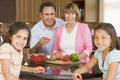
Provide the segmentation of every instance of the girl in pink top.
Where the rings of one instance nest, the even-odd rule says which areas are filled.
[[[45,73],[45,69],[44,68],[40,66],[41,67],[26,67],[21,65],[23,56],[23,49],[26,45],[27,44],[29,43],[30,37],[30,30],[28,26],[29,25],[27,25],[23,22],[16,22],[12,24],[10,28],[6,37],[5,38],[3,43],[0,47],[0,80],[19,80],[19,75],[21,70],[24,71],[38,73]]]
[[[54,37],[53,52],[53,54],[54,52],[53,57],[58,57],[60,55],[69,55],[73,53],[75,53],[79,54],[80,62],[85,63],[87,63],[89,60],[89,56],[92,50],[92,42],[91,35],[88,25],[84,23],[76,22],[80,20],[80,12],[77,5],[73,3],[69,3],[65,6],[64,11],[64,16],[66,23],[65,25],[58,28],[55,33]]]

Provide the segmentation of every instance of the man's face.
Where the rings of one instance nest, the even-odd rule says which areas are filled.
[[[55,20],[55,11],[53,7],[44,7],[43,10],[42,14],[41,12],[41,17],[43,21],[45,26],[48,27],[53,25]]]

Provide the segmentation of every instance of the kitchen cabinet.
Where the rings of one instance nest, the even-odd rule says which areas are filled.
[[[63,9],[66,4],[70,2],[76,3],[79,7],[82,14],[81,15],[82,17],[81,18],[82,22],[99,22],[99,0],[16,0],[16,21],[22,21],[20,20],[27,22],[38,22],[39,19],[40,21],[39,8],[40,4],[44,2],[49,1],[53,2],[57,7],[56,14],[57,17],[62,17],[63,15]]]
[[[62,17],[63,14],[62,13],[63,9],[66,4],[66,3],[71,2],[73,1],[71,0],[16,0],[16,21],[22,21],[20,20],[27,22],[37,22],[40,18],[39,11],[39,7],[41,3],[48,1],[53,2],[56,6],[56,16],[58,17]]]
[[[9,2],[9,0],[2,0],[0,4],[1,4],[0,7],[1,12],[0,15],[0,21],[3,22],[8,22],[19,21],[23,21],[31,23],[38,22],[39,19],[40,21],[39,8],[40,4],[47,1],[51,1],[51,2],[55,3],[56,7],[57,5],[56,16],[58,17],[62,17],[63,15],[63,9],[66,4],[70,2],[72,2],[76,3],[79,7],[81,11],[82,15],[82,18],[81,18],[83,22],[99,22],[99,0],[12,0],[12,2]]]
[[[16,20],[16,14],[15,7],[16,7],[15,4],[16,4],[15,1],[17,0],[0,0],[0,22],[5,22],[9,23],[7,22],[12,22]],[[0,24],[1,24],[2,23],[0,23]]]
[[[37,22],[38,21],[40,17],[39,16],[39,5],[41,4],[41,0],[16,0],[16,21],[20,21],[31,22]]]
[[[81,13],[81,18],[82,16],[81,20],[82,18],[82,22],[99,22],[99,0],[72,0],[72,2],[77,4],[80,9]]]

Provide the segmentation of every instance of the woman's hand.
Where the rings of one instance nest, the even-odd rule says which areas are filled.
[[[42,67],[38,66],[40,67],[33,67],[32,72],[35,73],[41,73],[41,74],[45,73],[45,69],[46,68]]]
[[[82,80],[82,77],[79,71],[79,69],[78,69],[73,73],[72,78],[74,80]]]
[[[60,52],[57,52],[50,55],[52,56],[50,57],[54,58],[59,59],[61,55],[61,53]]]

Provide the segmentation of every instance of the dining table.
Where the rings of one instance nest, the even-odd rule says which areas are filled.
[[[77,62],[70,62],[56,61],[45,61],[43,62],[38,64],[37,62],[37,64],[30,62],[29,65],[26,66],[32,66],[34,67],[39,66],[43,66],[46,70],[45,74],[35,73],[33,73],[21,71],[20,76],[20,80],[72,80],[72,73],[78,68],[84,65],[83,63]],[[97,78],[102,77],[102,73],[100,72],[96,72],[96,70],[94,74],[94,72],[92,73],[86,73],[82,74],[83,80],[85,80],[93,78]]]

